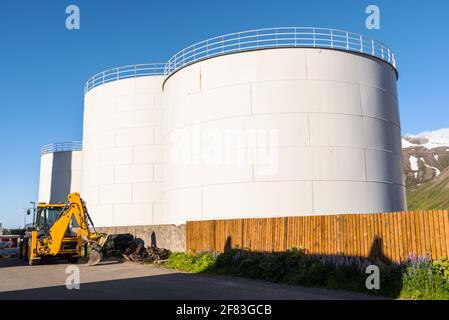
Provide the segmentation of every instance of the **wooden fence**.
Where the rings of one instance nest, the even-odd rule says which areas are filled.
[[[215,251],[223,252],[225,248],[236,247],[259,252],[281,252],[293,247],[306,249],[307,253],[323,255],[340,255],[361,257],[384,258],[393,261],[404,261],[409,255],[427,256],[435,259],[449,256],[449,212],[441,210],[433,211],[414,211],[371,214],[342,214],[338,215],[245,219],[199,221],[187,222],[186,235],[187,252]]]

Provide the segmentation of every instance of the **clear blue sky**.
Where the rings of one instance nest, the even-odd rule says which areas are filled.
[[[0,6],[0,100],[1,113],[0,138],[1,143],[0,170],[0,221],[10,227],[21,225],[24,220],[23,208],[28,206],[29,201],[37,199],[39,171],[39,149],[44,144],[61,141],[82,140],[83,83],[90,75],[108,68],[129,64],[164,61],[177,51],[190,44],[216,35],[256,28],[287,26],[319,26],[343,29],[364,34],[385,42],[396,52],[400,74],[399,85],[400,106],[403,134],[449,127],[449,18],[449,2],[445,0],[424,1],[332,0],[325,1],[279,0],[235,0],[217,1],[211,0],[175,1],[129,0],[125,1],[103,0],[42,1],[2,0]],[[65,8],[70,4],[77,4],[81,11],[81,31],[68,31],[65,27]],[[365,7],[370,4],[379,5],[381,12],[381,30],[367,30],[365,26]]]

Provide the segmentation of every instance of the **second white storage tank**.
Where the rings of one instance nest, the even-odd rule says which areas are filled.
[[[90,79],[86,85],[84,117],[83,148],[83,162],[82,195],[86,201],[93,220],[97,226],[124,226],[160,224],[163,218],[162,191],[163,172],[162,165],[162,101],[163,63],[122,67],[103,72]]]

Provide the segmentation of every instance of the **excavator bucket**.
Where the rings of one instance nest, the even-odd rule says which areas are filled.
[[[98,265],[101,261],[103,257],[102,250],[103,245],[105,244],[108,236],[104,236],[102,235],[99,239],[90,241],[90,256],[89,260],[87,264],[89,266],[93,266]]]
[[[89,266],[93,266],[98,265],[101,261],[103,257],[101,251],[97,251],[96,249],[91,249],[90,256],[89,260],[87,264]]]

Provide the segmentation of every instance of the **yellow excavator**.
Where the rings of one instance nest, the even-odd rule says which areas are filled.
[[[67,203],[63,204],[38,204],[36,211],[36,216],[33,223],[33,227],[27,232],[21,243],[21,256],[28,261],[29,265],[37,264],[48,258],[56,257],[67,260],[70,263],[76,263],[82,255],[82,250],[85,244],[90,245],[90,257],[87,264],[91,266],[96,265],[102,260],[102,248],[107,240],[107,234],[97,232],[89,215],[84,200],[80,197],[79,193],[69,193]]]

